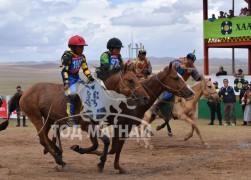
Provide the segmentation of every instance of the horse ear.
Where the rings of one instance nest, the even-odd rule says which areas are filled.
[[[128,67],[127,63],[125,63],[123,71],[126,72]]]
[[[171,61],[169,65],[169,70],[171,70],[173,64],[172,63]]]

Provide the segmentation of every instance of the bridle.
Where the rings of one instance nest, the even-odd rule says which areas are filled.
[[[172,88],[169,86],[161,82],[156,74],[152,73],[152,75],[154,75],[158,82],[164,87],[173,91],[178,92],[179,96],[181,94],[181,90],[187,85],[185,84],[177,90]],[[144,84],[143,85],[157,100],[158,96],[157,98],[148,87]],[[182,78],[182,76],[181,76],[177,73],[179,76],[180,77]]]
[[[211,98],[213,94],[217,94],[217,92],[215,91],[213,92],[209,92],[209,94],[207,98]],[[207,84],[207,83],[211,81],[208,80],[207,82],[204,82],[205,85],[203,90],[206,90]]]
[[[137,98],[136,94],[135,96],[135,91],[142,87],[142,85],[137,86],[134,90],[132,90],[126,86],[126,85],[123,80],[122,76],[122,72],[121,70],[119,74],[120,76],[120,80],[122,84],[125,88],[125,89],[130,91],[131,93],[131,95],[126,99],[130,99],[135,100],[140,98]]]

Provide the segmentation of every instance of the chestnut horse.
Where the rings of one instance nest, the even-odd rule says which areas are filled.
[[[195,95],[190,87],[188,87],[183,79],[176,71],[172,66],[171,62],[169,66],[165,67],[164,70],[155,75],[141,82],[142,85],[150,97],[150,103],[142,106],[136,106],[136,108],[131,110],[125,107],[127,106],[120,107],[122,108],[122,114],[134,116],[136,118],[129,118],[125,116],[122,116],[117,119],[119,119],[117,125],[122,127],[124,129],[126,128],[130,132],[133,126],[138,126],[140,124],[145,112],[149,109],[162,92],[169,91],[176,95],[180,96],[184,98],[190,98]],[[112,138],[112,146],[108,154],[115,154],[114,168],[119,170],[120,173],[125,173],[126,171],[119,165],[120,154],[124,144],[126,136],[125,133],[120,133],[118,128],[114,128],[114,135]],[[79,145],[74,145],[71,149],[81,154],[87,153],[84,149],[79,147]],[[113,124],[113,117],[108,118],[110,124]],[[100,155],[100,152],[96,151],[92,153],[95,154]],[[104,81],[109,90],[108,82]]]
[[[9,111],[10,113],[15,110],[19,100],[19,104],[23,112],[27,115],[28,119],[32,122],[37,130],[41,145],[45,147],[44,153],[49,152],[54,158],[56,163],[64,168],[66,164],[62,159],[62,150],[52,141],[48,138],[48,134],[52,126],[56,121],[58,125],[66,124],[67,120],[66,108],[67,98],[63,89],[63,85],[59,84],[47,83],[37,83],[29,88],[24,92],[19,94],[10,101]],[[127,67],[125,66],[124,70],[113,74],[106,80],[109,84],[110,89],[116,90],[117,92],[125,95],[129,97],[133,96],[134,97],[133,101],[136,101],[138,105],[144,105],[148,103],[149,97],[133,72],[127,70]],[[98,166],[101,172],[103,170],[109,145],[110,144],[108,136],[98,136],[104,142],[104,146],[103,153],[100,159]],[[78,117],[74,117],[74,119],[77,123],[81,125],[81,129],[85,131],[88,129],[88,125],[92,122],[83,121],[79,115]],[[90,137],[92,142],[94,145],[91,150],[94,150],[98,147],[96,134],[94,137]],[[79,113],[81,110],[81,104],[80,99],[77,104],[75,114]],[[46,120],[44,124],[43,119]],[[57,120],[62,119],[59,121]]]
[[[174,105],[172,110],[172,114],[175,120],[176,119],[182,120],[184,121],[191,125],[191,132],[187,134],[187,136],[183,139],[186,141],[193,136],[193,134],[194,130],[195,130],[199,137],[202,143],[207,147],[209,147],[208,143],[206,142],[202,136],[199,128],[197,124],[197,120],[194,117],[196,110],[197,104],[202,95],[207,98],[211,99],[214,103],[219,101],[219,97],[212,83],[209,79],[203,78],[199,83],[195,84],[192,88],[195,93],[195,97],[191,100],[187,101],[176,96],[173,98],[175,98]],[[169,132],[169,136],[172,136],[171,127],[170,129],[169,123],[170,117],[167,117],[168,105],[167,103],[162,105],[162,106],[158,112],[158,115],[163,118],[164,118],[165,122],[165,123],[160,126],[157,127],[157,131],[158,130],[164,128],[166,124]],[[150,124],[151,123],[155,120],[155,116],[152,114],[152,110],[150,109],[145,113],[144,117],[144,121],[145,121]],[[149,143],[149,141],[144,136],[145,147],[148,148],[153,148],[153,145]],[[144,129],[147,127],[143,124],[141,124],[140,130]]]

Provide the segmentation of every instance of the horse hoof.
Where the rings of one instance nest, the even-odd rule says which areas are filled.
[[[57,172],[64,172],[64,171],[69,169],[69,168],[66,164],[64,165],[57,165],[55,168]]]
[[[152,145],[149,145],[149,149],[154,149],[154,145],[150,144]]]
[[[104,165],[103,165],[100,163],[97,165],[100,173],[102,173],[104,168]]]
[[[79,145],[74,145],[70,147],[70,149],[77,152],[78,149],[79,151]]]
[[[65,164],[65,165],[62,166],[63,171],[64,170],[68,170],[69,168],[69,166]]]
[[[186,136],[184,139],[184,141],[186,141],[192,137],[193,136]]]
[[[156,131],[158,131],[162,128],[159,126],[158,126],[156,127]]]
[[[121,168],[120,170],[119,168],[119,174],[127,174],[127,171]]]
[[[48,153],[48,151],[45,147],[43,152],[44,154],[44,155]]]
[[[172,133],[168,133],[168,136],[171,137],[174,135]]]

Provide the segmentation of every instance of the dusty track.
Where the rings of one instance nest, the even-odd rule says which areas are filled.
[[[85,136],[82,141],[77,139],[71,140],[68,138],[62,138],[64,152],[63,154],[65,162],[68,164],[69,168],[63,172],[57,172],[55,163],[50,155],[43,155],[43,149],[39,142],[38,138],[33,138],[36,134],[34,127],[30,123],[28,128],[16,128],[14,121],[6,131],[0,132],[0,179],[64,179],[130,179],[134,178],[141,179],[220,179],[250,179],[251,168],[251,126],[246,127],[240,126],[241,122],[238,122],[239,126],[231,127],[233,126],[226,127],[217,125],[213,126],[205,125],[209,122],[204,120],[199,123],[203,135],[211,147],[208,149],[201,144],[196,134],[187,142],[183,141],[184,136],[190,131],[190,127],[186,124],[180,121],[170,121],[175,135],[171,138],[166,136],[166,129],[158,132],[154,130],[155,136],[151,139],[156,147],[152,150],[138,146],[135,141],[127,141],[121,155],[121,165],[127,170],[128,174],[120,175],[113,167],[114,156],[109,156],[103,173],[99,173],[96,166],[99,161],[99,157],[92,155],[79,155],[69,149],[71,145],[78,144],[85,148],[90,144]],[[159,121],[154,123],[153,128],[161,122]]]

